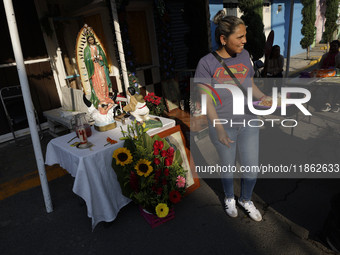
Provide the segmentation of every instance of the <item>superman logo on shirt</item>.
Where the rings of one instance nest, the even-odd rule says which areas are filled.
[[[240,82],[242,84],[244,81],[249,71],[249,69],[245,65],[241,63],[242,64],[237,64],[229,66],[228,66],[230,70],[234,75]],[[217,68],[215,72],[213,77],[221,84],[223,83],[226,84],[226,83],[231,84],[235,84],[235,83],[228,73],[224,68],[225,67],[219,67],[221,68]]]

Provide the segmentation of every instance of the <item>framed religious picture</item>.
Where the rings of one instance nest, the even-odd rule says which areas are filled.
[[[162,86],[162,89],[168,112],[169,112],[177,108],[179,108],[180,105],[181,95],[179,87],[179,83],[174,79],[170,79],[172,80],[163,81],[161,82]]]
[[[183,160],[182,165],[185,170],[188,170],[186,178],[186,190],[185,195],[188,195],[199,187],[200,187],[200,182],[197,174],[195,171],[195,167],[193,159],[191,154],[189,150],[186,146],[185,139],[180,127],[180,125],[178,125],[174,127],[157,134],[160,138],[164,138],[169,144],[171,146],[176,150],[180,150],[181,155],[182,159]]]

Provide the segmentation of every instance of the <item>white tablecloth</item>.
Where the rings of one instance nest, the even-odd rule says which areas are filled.
[[[88,217],[92,218],[92,230],[101,221],[111,222],[115,219],[120,209],[132,200],[122,195],[121,190],[114,171],[112,167],[112,155],[115,149],[123,146],[124,142],[118,139],[122,136],[120,125],[122,124],[118,121],[115,129],[104,132],[97,132],[92,126],[92,136],[87,139],[95,146],[88,149],[79,149],[70,145],[80,140],[76,137],[72,142],[68,143],[68,141],[75,137],[75,133],[71,133],[51,140],[47,145],[46,158],[46,164],[51,165],[58,164],[69,172],[75,179],[73,188],[73,192],[85,200],[88,213]],[[175,126],[175,120],[164,118],[160,118],[163,124],[163,128],[158,128],[150,129],[147,133],[151,136]],[[104,146],[107,142],[107,136],[119,142],[116,144]],[[127,125],[123,125],[123,130],[126,130]],[[132,123],[128,119],[127,124]]]

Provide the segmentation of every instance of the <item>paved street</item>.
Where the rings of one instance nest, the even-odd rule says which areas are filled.
[[[175,218],[153,229],[141,216],[137,205],[131,203],[121,209],[116,219],[111,223],[99,223],[95,229],[91,232],[91,219],[87,217],[86,206],[82,205],[76,195],[72,191],[73,179],[68,173],[48,182],[54,209],[52,213],[46,213],[41,187],[37,186],[17,193],[0,200],[0,254],[161,254],[185,253],[190,254],[317,254],[336,254],[320,240],[320,234],[331,209],[330,200],[332,196],[340,192],[339,178],[299,178],[295,176],[287,178],[259,178],[254,191],[253,200],[263,215],[263,222],[254,222],[240,208],[238,218],[229,218],[224,211],[223,204],[224,196],[220,178],[208,178],[202,175],[200,181],[201,187],[186,197],[175,208]],[[300,119],[291,136],[291,129],[277,124],[273,127],[266,125],[260,129],[260,163],[268,165],[334,164],[339,163],[340,151],[339,141],[340,129],[340,113],[324,113],[319,111],[325,99],[325,93],[320,89],[311,100],[309,109],[312,115],[310,124],[307,117]],[[37,170],[32,146],[18,147],[12,142],[0,145],[1,168],[0,175],[0,193],[4,193],[5,184]],[[192,136],[191,149],[196,165],[215,165],[219,162],[216,152],[208,137],[202,134],[199,140]],[[292,57],[290,64],[291,77],[297,76],[301,70],[313,70],[319,58],[325,51],[318,44],[311,53],[314,62],[305,59],[305,53]],[[51,138],[46,132],[42,141],[43,154],[47,144]],[[239,194],[239,179],[235,183],[236,194]]]

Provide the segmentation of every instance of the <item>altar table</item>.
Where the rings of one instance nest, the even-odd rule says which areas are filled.
[[[76,136],[75,132],[53,139],[47,144],[46,159],[45,164],[50,165],[58,164],[69,172],[75,178],[73,188],[73,192],[82,198],[86,203],[88,215],[92,220],[92,230],[101,221],[111,222],[115,219],[120,209],[132,200],[122,195],[120,186],[117,180],[117,177],[112,167],[112,155],[115,150],[123,146],[124,141],[119,139],[122,135],[120,126],[125,132],[127,129],[127,124],[132,124],[129,118],[124,126],[119,121],[116,128],[105,132],[98,132],[92,126],[92,135],[87,139],[95,146],[85,149],[80,149],[71,145],[75,142],[79,142],[78,137],[70,142],[69,141]],[[163,127],[150,129],[146,132],[151,136],[175,126],[175,120],[159,117],[163,123]],[[117,143],[104,146],[108,137],[119,142]]]

